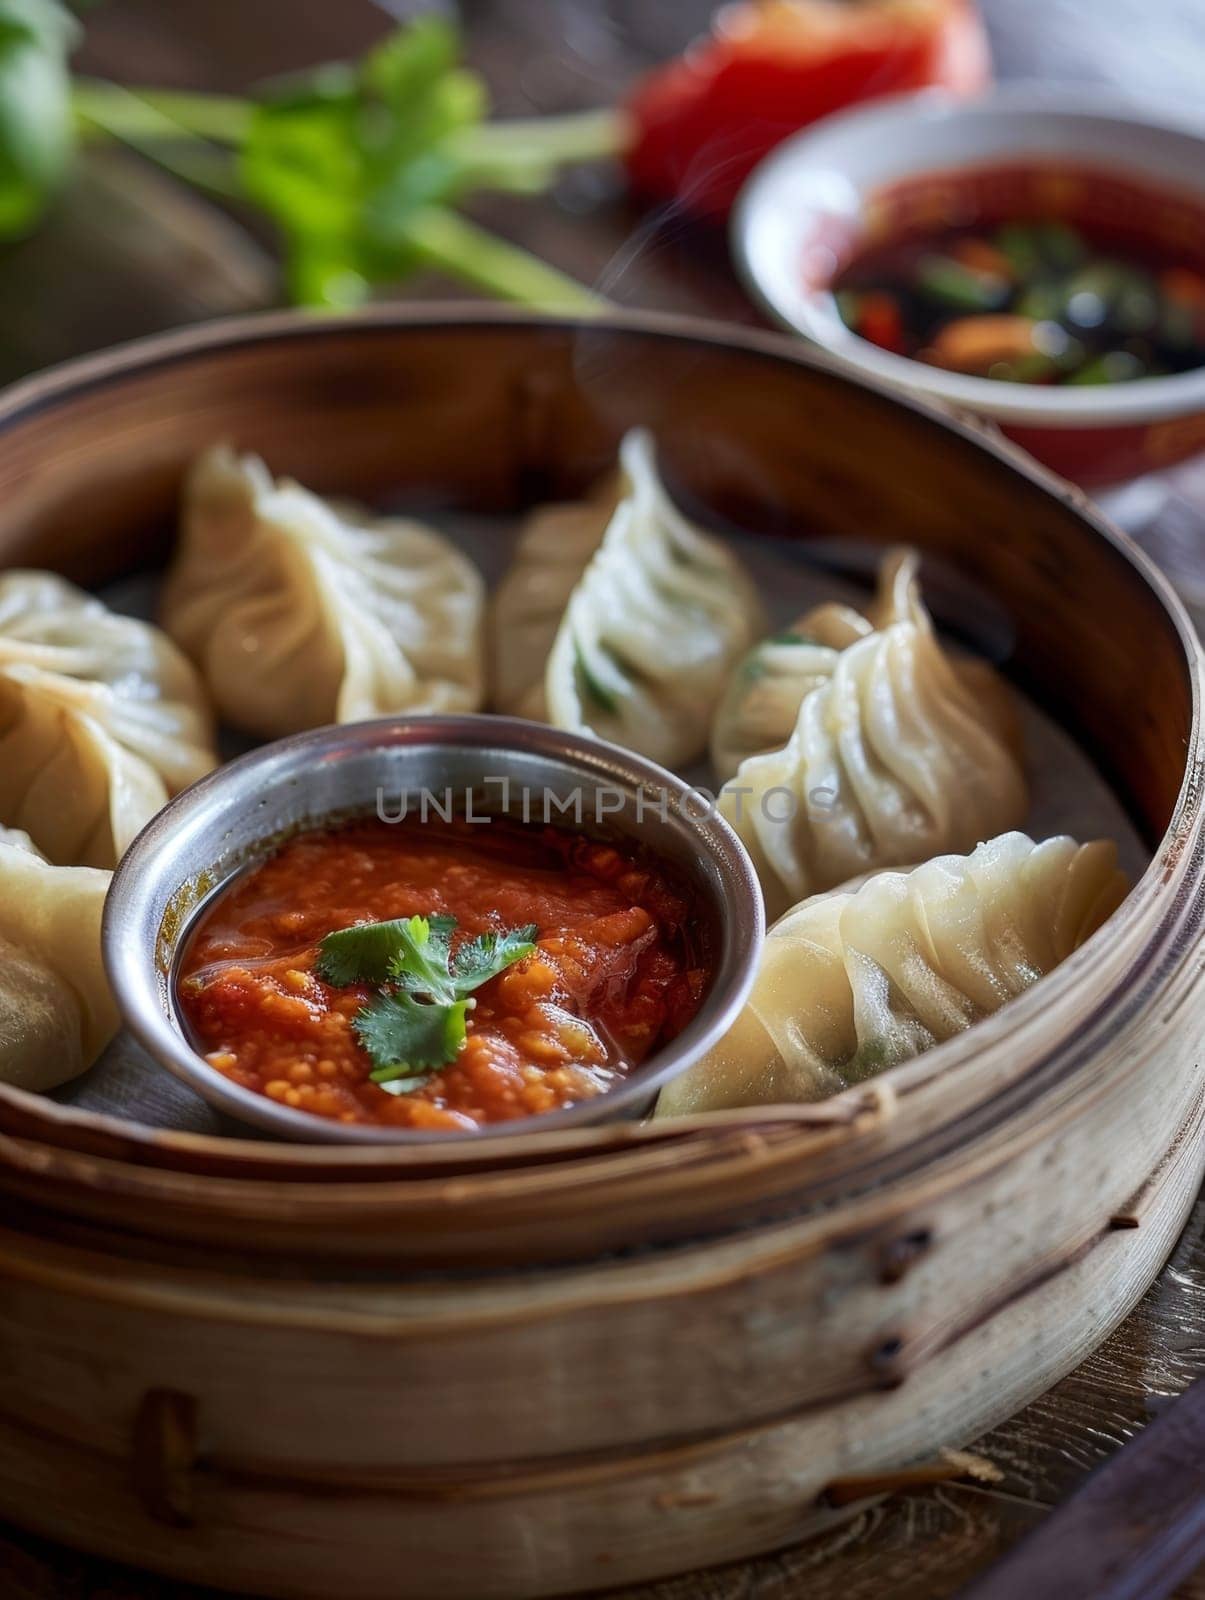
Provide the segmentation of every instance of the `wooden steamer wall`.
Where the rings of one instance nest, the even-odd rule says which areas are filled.
[[[823,1490],[969,1440],[1065,1373],[1128,1312],[1164,1261],[1202,1178],[1202,883],[1200,653],[1183,614],[1158,578],[1067,488],[971,430],[858,384],[780,340],[635,317],[582,327],[521,316],[384,312],[341,323],[271,317],[155,341],[21,385],[0,402],[0,559],[98,580],[160,550],[183,463],[213,437],[230,437],[320,490],[407,493],[497,509],[587,484],[631,423],[655,426],[676,487],[715,520],[830,539],[910,540],[992,593],[1017,624],[1016,676],[1084,739],[1156,851],[1154,864],[1111,924],[1034,992],[951,1044],[823,1106],[421,1151],[284,1146],[151,1132],[0,1090],[0,1517],[175,1576],[271,1595],[358,1598],[531,1596],[597,1588],[733,1558],[817,1531],[837,1516]]]

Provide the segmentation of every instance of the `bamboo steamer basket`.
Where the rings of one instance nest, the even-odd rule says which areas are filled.
[[[632,424],[655,428],[675,493],[712,524],[826,540],[909,541],[960,570],[1014,619],[1016,680],[1079,737],[1122,798],[1153,853],[1152,866],[1108,925],[1043,984],[961,1038],[823,1105],[422,1149],[281,1145],[153,1131],[0,1089],[0,1516],[60,1540],[178,1577],[265,1595],[367,1600],[545,1595],[596,1589],[736,1558],[824,1529],[883,1473],[969,1440],[1065,1374],[1126,1315],[1164,1262],[1202,1178],[1205,854],[1202,837],[1201,650],[1166,584],[1080,495],[983,431],[882,392],[778,337],[626,314],[597,324],[437,309],[327,321],[270,315],[149,341],[24,382],[0,398],[0,563],[49,566],[95,582],[163,558],[183,466],[204,445],[225,436],[317,489],[500,511],[585,487]]]

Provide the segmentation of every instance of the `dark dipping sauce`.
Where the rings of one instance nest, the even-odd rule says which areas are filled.
[[[1063,221],[1035,221],[953,229],[884,242],[853,259],[833,286],[839,313],[848,327],[880,348],[948,370],[997,380],[1049,385],[1100,385],[1182,373],[1205,365],[1205,274],[1185,261],[1147,255]]]
[[[713,976],[700,905],[671,868],[626,843],[606,843],[571,831],[501,819],[475,824],[412,819],[393,825],[373,819],[300,835],[238,878],[205,909],[186,943],[176,980],[179,1007],[195,1048],[225,1077],[286,1106],[338,1121],[435,1131],[472,1131],[486,1125],[553,1111],[604,1093],[695,1017]],[[453,916],[452,953],[473,936],[535,924],[536,950],[475,990],[463,1043],[453,1059],[401,1094],[371,1082],[372,1064],[352,1021],[381,990],[362,983],[332,988],[314,970],[322,938],[337,929],[414,916]]]

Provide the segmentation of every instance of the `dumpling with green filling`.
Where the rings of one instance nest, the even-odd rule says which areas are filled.
[[[711,737],[711,758],[721,783],[733,777],[743,759],[782,748],[789,740],[805,697],[832,677],[839,653],[869,634],[907,620],[926,627],[930,621],[919,590],[919,554],[909,546],[890,549],[880,563],[876,595],[864,612],[845,603],[827,603],[816,606],[779,633],[757,643],[733,672],[715,716]],[[1015,744],[1020,736],[1007,687],[986,661],[957,657],[954,670],[981,698],[988,714],[1006,730]]]
[[[755,866],[771,918],[809,895],[835,888],[870,871],[914,864],[943,852],[965,850],[1025,821],[1028,793],[1013,710],[1006,690],[985,665],[970,673],[947,652],[922,607],[915,614],[870,631],[837,653],[830,676],[805,694],[789,738],[781,748],[747,757],[719,791],[718,808],[742,839]]]
[[[726,1037],[661,1092],[655,1116],[666,1117],[735,1107],[820,1100],[951,1039],[1025,991],[1076,951],[1119,906],[1129,887],[1111,841],[1080,845],[1065,835],[1037,843],[1015,831],[983,843],[967,856],[940,856],[907,873],[878,872],[857,890],[816,895],[791,910],[769,930],[751,997]]]
[[[757,590],[736,556],[720,541],[694,525],[673,503],[658,475],[652,439],[644,430],[629,432],[620,449],[620,489],[613,505],[604,493],[572,540],[562,544],[562,564],[546,597],[545,618],[554,611],[553,589],[569,589],[543,666],[520,692],[500,695],[500,707],[542,717],[563,729],[591,734],[627,747],[669,766],[687,764],[705,751],[713,715],[733,666],[765,626]],[[531,575],[509,579],[495,621],[496,649],[519,652],[533,670],[543,647],[543,634],[524,635],[515,624],[514,597],[537,581],[538,565],[522,547],[517,560]],[[567,580],[579,560],[580,570],[571,586]],[[596,528],[597,544],[590,549],[590,530]]]
[[[493,595],[490,618],[490,681],[492,702],[499,711],[539,721],[547,721],[545,682],[547,663],[570,597],[605,534],[621,495],[621,478],[612,472],[582,501],[539,505],[524,520],[513,561]]]

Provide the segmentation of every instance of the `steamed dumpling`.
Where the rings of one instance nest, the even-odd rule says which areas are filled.
[[[398,712],[465,712],[481,706],[483,583],[474,566],[441,535],[411,520],[373,517],[357,509],[329,504],[290,480],[274,481],[262,461],[218,446],[199,458],[185,485],[181,543],[162,593],[163,625],[200,667],[223,719],[249,733],[269,739],[333,722],[350,722]]]
[[[547,663],[571,595],[599,545],[620,499],[621,479],[612,473],[583,501],[537,507],[524,521],[513,561],[493,596],[490,631],[491,699],[499,711],[540,721],[547,720],[545,681]]]
[[[806,896],[833,888],[872,869],[916,863],[943,851],[964,850],[1023,821],[1027,808],[1027,789],[1017,749],[1016,723],[1006,690],[986,665],[951,661],[936,636],[927,613],[917,603],[905,618],[863,633],[835,655],[830,676],[806,693],[785,746],[747,758],[720,791],[719,809],[738,832],[754,860],[771,917]]]
[[[811,628],[807,615],[782,632],[762,640],[746,655],[731,677],[712,728],[711,761],[721,784],[734,777],[742,762],[751,756],[780,748],[788,741],[804,697],[832,677],[840,649],[821,643]]]
[[[792,734],[804,697],[832,676],[839,652],[861,638],[898,622],[911,621],[924,628],[931,624],[921,598],[918,579],[919,557],[915,550],[903,547],[887,551],[880,565],[876,596],[864,613],[847,604],[825,603],[812,609],[782,632],[757,643],[732,674],[716,715],[711,738],[711,758],[721,783],[734,776],[741,762],[751,756],[782,748]],[[958,659],[955,670],[976,693],[990,700],[997,725],[1016,736],[1007,688],[986,662]]]
[[[617,500],[606,490],[573,517],[566,507],[529,524],[495,610],[494,629],[498,659],[510,655],[516,667],[508,679],[500,668],[499,707],[541,717],[566,730],[595,734],[671,766],[688,763],[705,751],[712,717],[733,666],[762,629],[762,612],[756,589],[734,554],[687,520],[671,501],[657,473],[652,439],[639,429],[626,436],[620,452],[621,478]]]
[[[27,830],[36,845],[52,862],[112,868],[133,837],[173,794],[208,772],[216,763],[211,722],[202,687],[192,667],[164,634],[150,624],[110,612],[101,602],[53,574],[17,570],[0,577],[0,823]]]
[[[1113,913],[1128,889],[1113,843],[1100,841],[1081,846],[1065,836],[1035,844],[1021,833],[1009,833],[981,845],[969,856],[941,856],[907,873],[879,872],[855,892],[839,891],[813,897],[789,912],[769,931],[752,995],[733,1028],[717,1046],[662,1091],[655,1115],[681,1115],[730,1107],[818,1100],[947,1040],[999,1009],[1065,960]]]
[[[70,1080],[88,1068],[118,1028],[118,1018],[101,962],[100,923],[111,874],[90,867],[53,867],[40,856],[25,833],[0,828],[0,1082],[33,1091],[46,1091]]]

